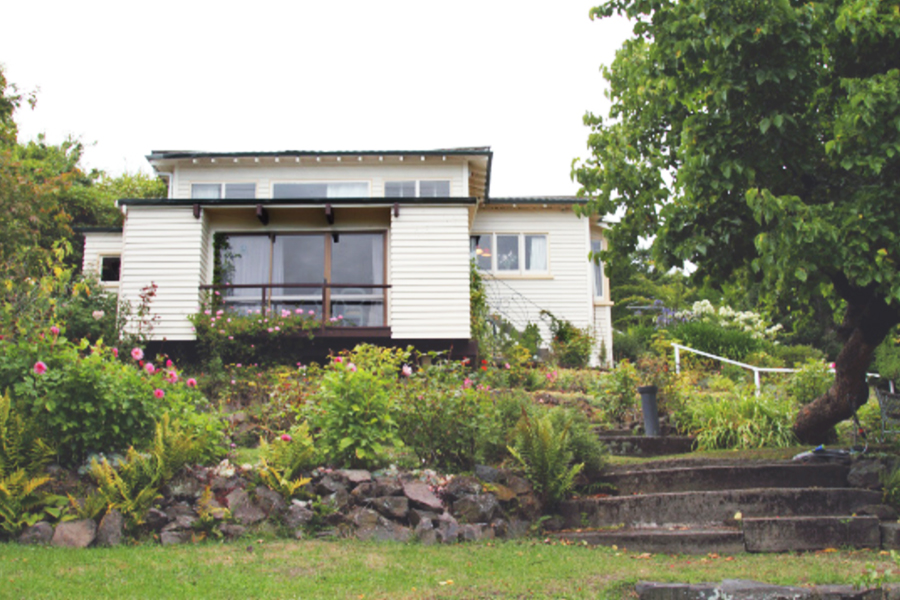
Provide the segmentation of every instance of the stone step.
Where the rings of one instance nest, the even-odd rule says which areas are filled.
[[[665,436],[651,437],[628,435],[599,435],[600,439],[608,447],[610,454],[622,456],[660,456],[690,453],[694,442],[694,437],[682,436]]]
[[[565,501],[559,507],[566,529],[650,526],[707,525],[733,525],[735,514],[740,512],[744,517],[807,516],[821,515],[828,516],[852,515],[866,505],[881,504],[880,492],[850,488],[750,488],[752,489],[665,493],[599,498],[583,498]]]
[[[846,487],[850,466],[830,464],[773,463],[767,464],[745,463],[729,465],[705,465],[619,471],[602,476],[597,481],[612,486],[620,496],[638,494],[697,491],[730,490],[757,488],[781,488]]]
[[[742,532],[737,527],[709,527],[684,529],[664,528],[644,528],[563,532],[551,535],[553,538],[566,540],[577,543],[586,543],[590,545],[616,546],[624,551],[675,554],[706,554],[710,553],[731,554],[745,551]]]
[[[879,518],[872,516],[792,516],[772,518],[744,518],[742,525],[745,545],[748,552],[814,551],[829,548],[849,547],[860,548],[881,548],[881,534]]]
[[[729,598],[735,600],[771,600],[776,599],[809,600],[878,600],[896,598],[898,589],[895,584],[873,588],[859,587],[851,585],[805,585],[801,587],[781,586],[747,580],[724,580],[720,583],[697,583],[693,584],[639,581],[634,588],[639,600],[703,600],[715,598]]]

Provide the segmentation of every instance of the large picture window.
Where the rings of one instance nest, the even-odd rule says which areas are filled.
[[[358,326],[385,326],[385,291],[383,285],[385,281],[385,252],[384,233],[334,233],[253,235],[241,234],[226,235],[218,253],[222,283],[250,287],[231,287],[225,293],[225,301],[230,310],[241,313],[269,310],[311,311],[320,318],[338,318],[346,324]],[[322,282],[330,284],[323,292]]]
[[[328,198],[352,198],[369,196],[369,182],[357,182],[350,181],[344,182],[288,183],[273,183],[273,198],[280,199],[285,198],[289,199]]]
[[[442,198],[450,196],[450,180],[409,180],[407,181],[385,181],[385,197],[438,197]]]
[[[545,274],[549,272],[548,240],[547,234],[534,234],[499,233],[495,234],[478,234],[470,236],[470,254],[479,269],[498,274],[516,275]]]

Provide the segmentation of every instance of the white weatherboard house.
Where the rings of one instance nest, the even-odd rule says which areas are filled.
[[[491,306],[521,330],[530,322],[540,323],[546,344],[550,336],[539,312],[543,309],[580,327],[592,327],[611,357],[612,347],[609,288],[601,267],[589,261],[588,254],[606,244],[598,220],[577,217],[571,210],[576,198],[495,198],[490,196],[492,151],[488,148],[461,148],[429,151],[246,152],[230,153],[155,151],[147,157],[157,174],[168,181],[168,198],[119,200],[125,216],[123,230],[85,232],[84,271],[99,273],[105,284],[136,306],[141,289],[153,282],[159,287],[150,309],[160,318],[152,333],[155,341],[183,342],[195,339],[188,318],[214,281],[232,284],[220,290],[232,311],[303,308],[326,318],[340,314],[346,324],[331,335],[347,335],[353,330],[374,342],[462,348],[470,341],[469,271],[472,258],[483,271]]]

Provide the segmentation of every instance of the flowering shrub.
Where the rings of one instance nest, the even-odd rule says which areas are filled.
[[[792,374],[787,384],[787,395],[800,405],[808,404],[829,390],[834,380],[834,375],[827,364],[820,360],[809,360],[797,372]]]
[[[639,384],[638,372],[635,366],[625,359],[612,371],[603,375],[599,381],[594,398],[595,402],[603,411],[608,420],[620,422],[625,418],[626,414],[635,409],[637,402],[637,388]]]

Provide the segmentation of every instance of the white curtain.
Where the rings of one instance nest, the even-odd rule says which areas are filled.
[[[270,249],[270,242],[268,236],[258,235],[251,236],[229,236],[229,247],[222,259],[223,266],[230,262],[231,270],[230,277],[228,282],[234,284],[263,284],[268,283],[269,275]],[[261,290],[257,288],[241,288],[230,290],[229,296],[238,297],[250,297],[261,298]]]
[[[526,266],[526,270],[533,271],[547,271],[547,237],[543,235],[537,235],[533,236],[526,236],[526,255],[527,259]]]
[[[327,184],[327,198],[365,197],[369,197],[368,182],[331,182]]]

